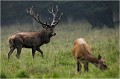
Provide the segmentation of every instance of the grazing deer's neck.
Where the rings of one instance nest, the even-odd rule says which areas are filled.
[[[87,55],[86,60],[91,63],[95,65],[96,67],[99,61],[98,58],[95,57],[90,54],[91,55]]]

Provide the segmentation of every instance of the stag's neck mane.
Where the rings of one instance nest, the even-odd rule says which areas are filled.
[[[47,30],[43,29],[39,32],[42,33],[47,33]]]
[[[40,39],[42,44],[46,44],[50,42],[50,38],[48,33],[47,30],[44,29],[39,32],[40,34],[39,33]]]

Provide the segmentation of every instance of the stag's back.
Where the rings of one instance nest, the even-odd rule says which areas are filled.
[[[76,58],[80,58],[89,54],[91,54],[91,50],[89,46],[85,40],[84,38],[80,38],[74,41],[74,47],[72,51],[73,56]]]

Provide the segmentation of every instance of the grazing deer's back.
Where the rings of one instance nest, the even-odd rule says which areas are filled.
[[[84,38],[80,38],[76,40],[75,39],[73,51],[72,52],[74,57],[76,58],[84,56],[88,54],[91,54],[91,50],[89,46],[86,42]]]

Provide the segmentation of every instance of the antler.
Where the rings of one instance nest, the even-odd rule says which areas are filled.
[[[48,12],[52,14],[53,16],[52,22],[51,22],[50,26],[56,27],[55,26],[60,22],[61,16],[64,14],[62,13],[61,13],[58,19],[58,21],[55,21],[55,20],[57,16],[58,10],[58,6],[56,4],[56,11],[54,11],[53,5],[50,9],[50,7],[48,8]],[[49,24],[50,22],[50,17],[49,19]]]
[[[28,11],[27,9],[27,13],[28,13],[39,23],[46,26],[50,27],[54,27],[60,22],[61,16],[64,14],[62,13],[61,13],[58,19],[58,21],[55,21],[56,18],[58,14],[57,15],[58,11],[58,6],[56,4],[56,11],[54,11],[53,5],[50,9],[50,7],[48,8],[48,12],[52,14],[53,16],[52,22],[50,22],[51,19],[49,17],[49,23],[48,25],[46,20],[46,23],[42,23],[39,18],[39,16],[40,15],[36,14],[37,13],[33,11],[33,5]]]
[[[37,13],[33,11],[33,5],[28,11],[27,9],[27,13],[28,13],[39,23],[46,26],[50,26],[46,24],[48,23],[46,22],[47,23],[42,23],[39,18],[39,15],[34,13]]]

